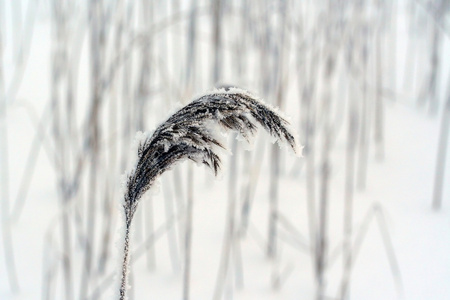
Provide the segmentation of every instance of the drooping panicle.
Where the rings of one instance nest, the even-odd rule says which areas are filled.
[[[247,140],[257,131],[256,121],[274,137],[280,141],[285,142],[295,151],[297,151],[296,140],[288,127],[289,123],[274,110],[247,92],[233,88],[229,88],[216,91],[198,98],[176,112],[157,128],[153,134],[142,141],[138,149],[138,159],[135,169],[129,174],[126,185],[125,203],[124,203],[127,219],[131,220],[140,197],[149,189],[158,177],[176,163],[185,159],[189,159],[196,162],[205,164],[212,169],[216,174],[219,169],[221,161],[219,156],[214,151],[216,147],[225,148],[213,135],[210,124],[211,120],[227,130],[236,130]]]
[[[137,152],[138,156],[135,168],[128,174],[126,183],[123,207],[124,207],[126,225],[124,243],[124,256],[121,273],[120,300],[126,300],[127,278],[129,255],[129,235],[131,223],[140,198],[154,183],[158,177],[176,163],[186,159],[205,164],[217,174],[221,162],[220,158],[216,153],[217,147],[225,148],[215,137],[212,130],[213,124],[217,124],[226,130],[235,130],[248,140],[256,132],[257,127],[253,121],[258,123],[280,142],[286,142],[295,152],[299,152],[297,147],[296,140],[288,127],[288,122],[273,109],[264,104],[248,93],[240,89],[226,88],[200,97],[179,110],[158,127],[152,135],[140,141]]]

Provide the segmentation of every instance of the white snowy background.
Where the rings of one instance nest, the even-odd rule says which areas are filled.
[[[450,121],[450,1],[399,1],[183,0],[102,0],[80,1],[48,0],[0,0],[0,147],[1,190],[0,299],[112,299],[117,293],[121,254],[117,247],[122,220],[120,210],[122,175],[134,160],[133,143],[136,131],[150,132],[180,106],[222,84],[235,85],[248,90],[288,115],[306,150],[302,159],[281,148],[278,175],[272,175],[274,145],[260,127],[252,145],[240,140],[235,153],[221,153],[223,168],[216,180],[210,170],[194,165],[192,243],[189,294],[184,293],[183,273],[186,252],[184,248],[188,161],[161,176],[160,186],[146,193],[133,223],[132,248],[141,251],[132,257],[129,299],[212,299],[218,286],[224,287],[217,299],[450,299],[450,148],[447,142],[437,151]],[[226,274],[222,280],[218,273],[224,256],[230,201],[237,201],[234,217],[236,227]],[[276,255],[267,256],[269,216],[273,211],[270,189],[278,186]],[[350,240],[352,260],[347,295],[342,296],[344,269],[343,247]],[[318,241],[325,241],[324,270],[317,271]],[[349,184],[348,160],[351,142],[355,144],[353,179]],[[350,234],[344,230],[349,196],[352,200]],[[242,212],[246,199],[251,199],[247,227]],[[237,160],[237,177],[230,177],[231,160]],[[311,222],[316,228],[325,223],[324,234],[310,231]],[[328,179],[324,179],[324,162],[329,165]],[[353,107],[356,123],[349,124]],[[227,137],[230,150],[234,135]],[[324,284],[318,284],[318,271]],[[442,178],[442,189],[435,184]]]

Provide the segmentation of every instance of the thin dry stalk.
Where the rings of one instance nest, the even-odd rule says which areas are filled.
[[[234,248],[236,233],[235,227],[236,219],[235,221],[236,202],[237,194],[236,196],[237,174],[237,162],[238,156],[236,136],[234,136],[232,148],[233,157],[230,162],[230,170],[228,192],[228,206],[226,219],[227,221],[222,248],[222,256],[218,273],[213,298],[215,300],[221,300],[225,284],[229,277],[228,272],[230,257]]]
[[[51,100],[53,119],[53,130],[55,145],[54,159],[57,166],[57,189],[61,204],[62,214],[62,229],[63,253],[64,251],[63,261],[65,292],[66,299],[73,299],[72,260],[71,237],[71,232],[69,224],[70,212],[65,208],[69,201],[68,188],[68,167],[67,144],[65,140],[65,131],[66,127],[63,122],[64,114],[63,109],[64,100],[61,96],[60,90],[63,84],[64,77],[67,73],[68,64],[66,59],[67,55],[67,50],[64,46],[67,41],[67,11],[68,7],[59,2],[54,2],[52,7],[54,24],[53,32],[54,36],[52,74],[52,79]]]
[[[114,211],[115,189],[114,190],[115,175],[117,171],[119,153],[120,141],[114,140],[109,148],[108,152],[109,156],[106,165],[107,165],[105,183],[106,187],[104,196],[103,197],[103,214],[104,224],[102,232],[102,242],[100,246],[99,269],[100,273],[103,273],[110,257],[110,241],[112,240],[114,219],[113,221]],[[119,80],[119,76],[116,76],[112,79],[113,83],[109,92],[109,108],[108,129],[112,132],[120,132],[120,127],[118,126],[119,116],[119,97],[118,88],[120,85]],[[116,14],[115,23],[111,25],[115,28],[113,45],[115,49],[121,49],[122,37],[121,38],[124,15],[123,2],[119,1],[116,5]]]
[[[163,180],[162,187],[164,195],[165,211],[166,218],[168,226],[171,225],[167,229],[168,234],[167,235],[167,239],[170,257],[172,265],[172,268],[175,273],[179,268],[179,256],[178,258],[179,249],[177,243],[177,234],[174,226],[169,224],[168,221],[174,213],[174,206],[173,208],[174,201],[172,196],[172,192],[170,188],[169,182],[167,180]]]
[[[442,37],[441,29],[437,25],[433,23],[433,32],[431,45],[430,58],[430,62],[431,68],[430,73],[427,79],[425,90],[423,92],[419,101],[419,104],[424,104],[425,101],[428,100],[429,106],[429,112],[432,114],[436,114],[438,109],[439,103],[437,95],[438,74],[440,73],[440,61],[441,35]],[[439,24],[445,11],[445,7],[448,1],[440,1],[437,9],[435,15],[434,13],[435,22]]]
[[[350,280],[350,272],[352,265],[352,237],[353,215],[353,205],[355,162],[355,155],[358,130],[358,118],[355,91],[355,87],[354,84],[350,86],[351,95],[350,93],[349,105],[347,141],[346,162],[346,173],[344,202],[344,228],[343,259],[343,277],[341,287],[341,299],[346,299],[348,294],[348,287]]]
[[[96,223],[98,200],[97,193],[99,178],[98,167],[99,169],[100,131],[99,117],[100,111],[100,102],[102,97],[101,82],[101,72],[103,64],[102,60],[104,48],[104,25],[102,1],[98,0],[92,0],[89,7],[89,11],[92,17],[92,27],[90,35],[90,51],[92,59],[91,64],[91,77],[92,81],[91,92],[91,104],[87,132],[89,137],[90,161],[88,197],[87,226],[87,232],[86,249],[83,262],[83,269],[80,288],[80,299],[86,299],[91,281],[93,265],[95,258]]]
[[[182,300],[188,300],[190,295],[190,279],[192,245],[193,205],[193,168],[192,164],[189,164],[187,172],[187,185],[188,183],[187,192],[187,202],[185,214],[185,226],[184,249],[184,259],[183,282],[183,293]]]
[[[286,28],[288,4],[284,1],[279,4],[278,18],[280,29],[279,39],[275,41],[278,43],[274,48],[273,58],[275,63],[274,66],[274,72],[275,89],[276,105],[282,108],[284,104],[284,92],[286,88],[285,83],[284,72],[286,68],[286,64],[287,60],[284,58],[289,56],[289,53],[285,50],[286,36]],[[272,148],[271,156],[270,189],[269,193],[270,201],[269,229],[268,240],[268,256],[274,259],[277,255],[277,229],[278,217],[277,215],[279,198],[278,193],[279,188],[280,166],[281,161],[280,154],[280,149],[274,145]]]
[[[331,160],[330,160],[332,136],[333,132],[330,121],[331,117],[330,113],[332,100],[332,89],[331,91],[332,80],[335,68],[335,59],[330,53],[325,59],[324,82],[325,89],[324,89],[322,97],[323,113],[324,122],[322,132],[323,143],[322,146],[322,154],[320,166],[321,170],[320,177],[320,182],[321,184],[319,196],[319,215],[317,232],[316,257],[316,276],[317,284],[316,299],[320,300],[325,298],[325,286],[326,258],[328,251],[328,225],[329,219],[328,215],[330,180]]]
[[[382,77],[382,68],[383,64],[381,52],[381,30],[382,29],[378,28],[375,34],[375,53],[376,51],[375,58],[376,56],[375,67],[376,92],[375,99],[374,134],[374,138],[376,146],[376,155],[379,160],[384,159],[384,101],[382,95],[383,84]]]
[[[17,293],[19,290],[19,286],[15,264],[14,250],[11,229],[9,202],[9,175],[8,152],[8,140],[7,117],[7,109],[4,84],[3,69],[3,41],[2,32],[0,29],[0,148],[1,157],[0,161],[1,167],[0,166],[1,195],[1,220],[3,247],[5,252],[4,256],[8,279],[12,293]]]
[[[444,188],[445,171],[447,150],[448,148],[448,141],[450,133],[450,86],[449,84],[448,97],[445,106],[443,110],[440,128],[440,133],[438,145],[438,151],[436,160],[435,179],[433,191],[433,208],[436,210],[440,210],[442,203],[442,199]]]
[[[253,161],[249,163],[251,169],[249,175],[248,183],[245,189],[244,196],[244,200],[242,204],[241,214],[240,221],[240,232],[242,236],[247,233],[252,205],[255,199],[255,194],[258,182],[261,169],[261,162],[264,156],[266,148],[262,144],[263,140],[259,139],[256,144],[256,152]]]
[[[154,202],[153,204],[154,199],[150,196],[148,200],[146,203],[146,231],[148,236],[152,235],[154,231]],[[148,270],[153,271],[156,267],[156,253],[154,245],[154,243],[151,243],[148,248],[148,251],[146,252],[147,262],[147,266]]]
[[[213,70],[212,75],[213,81],[213,85],[215,85],[221,80],[222,66],[223,56],[222,51],[222,10],[224,5],[222,0],[214,0],[211,7],[212,11],[213,29],[213,33],[214,57],[214,63],[212,64]]]
[[[297,145],[294,137],[287,127],[288,123],[273,110],[242,90],[232,89],[228,90],[219,90],[199,98],[182,108],[157,128],[152,136],[147,137],[140,142],[138,149],[138,158],[136,166],[128,175],[127,179],[123,205],[125,217],[124,258],[122,268],[122,276],[120,288],[120,300],[126,299],[128,264],[129,266],[129,239],[131,223],[141,197],[154,183],[156,179],[176,163],[186,159],[205,164],[216,173],[220,167],[220,158],[215,152],[215,148],[225,148],[213,135],[210,128],[212,122],[220,125],[223,129],[238,131],[243,137],[247,139],[256,132],[257,127],[250,119],[254,119],[272,135],[280,141],[286,142],[293,150],[298,152]]]
[[[358,141],[359,143],[358,169],[357,184],[358,188],[361,190],[365,189],[366,185],[368,168],[369,146],[370,141],[369,137],[370,135],[371,113],[372,109],[371,104],[371,96],[367,93],[368,77],[368,51],[366,43],[368,38],[360,34],[359,38],[363,44],[361,51],[362,63],[362,74],[359,76],[363,79],[362,86],[362,94],[360,112],[361,119],[360,122],[361,126],[359,134],[360,134]]]

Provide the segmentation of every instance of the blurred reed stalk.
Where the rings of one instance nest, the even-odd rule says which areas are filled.
[[[100,124],[101,101],[104,96],[102,86],[102,72],[104,68],[105,42],[105,22],[103,8],[104,3],[100,0],[92,0],[89,4],[89,13],[92,23],[89,37],[90,47],[90,80],[91,78],[90,103],[86,132],[88,140],[89,154],[89,182],[87,200],[88,198],[86,217],[86,240],[83,264],[83,271],[81,275],[80,295],[80,299],[85,299],[90,290],[89,286],[92,282],[93,272],[93,264],[96,260],[96,250],[95,246],[96,242],[97,220],[97,211],[99,199],[100,181],[99,175],[101,166],[99,153],[101,148],[100,142],[102,137]]]
[[[191,269],[192,246],[193,214],[193,203],[194,199],[193,190],[193,182],[194,178],[193,171],[193,167],[190,163],[187,170],[187,197],[186,202],[185,221],[184,225],[185,229],[184,238],[184,255],[183,278],[183,290],[182,299],[186,300],[190,299]]]
[[[353,222],[353,204],[355,180],[355,171],[356,149],[358,138],[358,118],[358,99],[360,94],[357,89],[358,81],[356,74],[355,74],[349,78],[349,85],[348,89],[349,93],[348,102],[348,115],[347,142],[346,153],[344,203],[344,213],[343,217],[344,225],[344,230],[343,235],[344,239],[343,246],[343,272],[340,295],[340,299],[347,299],[349,292],[350,275],[353,259],[352,252],[352,242],[353,236],[352,232]],[[353,73],[355,69],[354,63],[350,53],[348,53],[349,57],[348,67],[349,69],[349,73]]]
[[[379,160],[383,160],[385,155],[384,138],[384,110],[383,87],[383,71],[382,48],[381,42],[382,40],[382,25],[380,21],[378,21],[376,26],[375,39],[375,55],[374,53],[375,60],[374,65],[375,72],[374,76],[375,86],[375,101],[374,124],[374,141],[376,149],[376,156]]]
[[[316,276],[317,284],[316,299],[320,300],[325,298],[325,291],[326,285],[325,281],[326,263],[326,258],[328,254],[328,235],[327,230],[329,219],[328,213],[329,201],[329,192],[331,165],[330,157],[331,149],[330,141],[331,143],[332,130],[330,120],[330,112],[332,101],[331,94],[331,79],[334,73],[335,63],[331,53],[325,57],[325,69],[323,74],[324,86],[322,97],[322,115],[323,119],[322,130],[322,143],[320,169],[320,177],[319,208],[319,213],[316,250]]]
[[[223,56],[222,51],[223,53],[222,40],[222,25],[223,7],[224,5],[223,0],[214,0],[211,7],[212,11],[211,15],[213,24],[213,32],[212,37],[213,39],[212,44],[214,48],[214,61],[212,65],[213,70],[212,75],[213,81],[213,85],[215,85],[221,80],[223,68],[222,64],[223,60]]]
[[[223,239],[221,259],[216,281],[213,298],[214,300],[218,300],[222,299],[226,282],[229,277],[230,261],[230,257],[238,255],[236,252],[237,235],[236,228],[237,186],[237,178],[238,174],[237,170],[238,158],[237,134],[233,134],[232,145],[231,151],[233,156],[230,160],[230,168],[228,182],[228,201],[226,219],[226,226]],[[243,275],[239,274],[238,277]]]
[[[192,233],[193,226],[192,225],[193,204],[194,198],[193,192],[194,176],[191,163],[190,165],[189,163],[186,175],[186,191],[187,193],[185,201],[184,221],[183,250],[183,281],[182,300],[188,300],[190,297],[190,279],[191,267]],[[197,27],[198,17],[197,6],[198,0],[191,0],[189,9],[188,38],[187,50],[185,59],[186,67],[186,71],[184,79],[185,87],[185,96],[190,97],[195,89],[197,80]]]
[[[428,101],[428,107],[429,113],[433,115],[437,114],[439,105],[439,101],[437,93],[438,81],[438,75],[440,71],[441,61],[440,55],[442,46],[441,45],[442,28],[440,26],[445,13],[450,6],[449,1],[442,0],[444,1],[438,1],[435,5],[435,9],[430,12],[433,20],[432,25],[432,38],[430,46],[430,69],[428,77],[425,82],[425,86],[419,101],[419,104],[424,104]]]
[[[448,142],[450,133],[450,79],[447,91],[447,100],[442,112],[438,145],[435,173],[433,193],[433,208],[436,210],[440,210],[442,205],[442,199],[444,191],[444,187],[445,173],[447,161]]]
[[[368,42],[370,38],[369,26],[366,21],[359,25],[360,34],[356,37],[357,39],[356,44],[359,44],[360,52],[355,54],[360,57],[362,74],[360,74],[362,88],[361,103],[360,124],[361,126],[359,132],[360,135],[358,139],[359,144],[358,147],[358,158],[357,181],[357,185],[360,190],[364,190],[366,188],[367,174],[370,145],[370,139],[372,115],[373,108],[372,105],[372,101],[373,97],[368,92],[369,78],[370,80],[369,71],[369,54]],[[360,14],[366,14],[368,10],[364,7],[361,7]]]
[[[0,159],[0,179],[1,191],[0,195],[1,207],[1,221],[4,255],[6,270],[10,288],[13,293],[19,293],[19,285],[15,263],[15,259],[10,218],[9,171],[9,165],[8,161],[9,157],[8,152],[8,134],[7,103],[7,99],[5,91],[4,71],[3,62],[3,33],[0,29],[0,154],[1,152]],[[3,20],[2,9],[0,9],[0,24]]]
[[[100,234],[101,238],[98,263],[98,270],[100,274],[104,273],[107,267],[110,257],[110,248],[113,234],[114,216],[114,200],[116,200],[116,191],[114,183],[115,181],[114,175],[118,173],[118,166],[120,155],[120,147],[121,141],[120,137],[121,127],[120,120],[122,120],[120,112],[120,100],[121,96],[119,92],[120,88],[120,72],[122,69],[118,68],[112,79],[112,83],[108,94],[109,98],[108,117],[108,123],[109,135],[113,138],[108,149],[108,157],[105,157],[105,178],[104,182],[105,186],[104,193],[102,197],[103,221],[103,227]],[[125,10],[123,1],[119,0],[115,5],[116,10],[115,17],[111,20],[112,32],[112,39],[111,43],[114,49],[113,55],[117,55],[117,65],[122,65],[123,56],[120,52],[123,40],[122,36],[123,32]],[[103,89],[106,97],[107,92]],[[111,65],[115,62],[110,62]]]
[[[58,265],[59,259],[57,259],[57,255],[55,249],[54,241],[53,240],[52,231],[49,231],[44,238],[45,244],[44,242],[43,261],[43,273],[42,296],[41,300],[47,300],[54,299],[55,289],[56,288],[55,281],[55,277]]]
[[[70,158],[66,136],[69,134],[67,124],[67,117],[71,113],[64,104],[70,105],[70,94],[63,94],[63,87],[68,79],[68,69],[69,69],[67,48],[68,44],[68,36],[67,27],[69,6],[61,1],[55,1],[52,3],[53,21],[53,49],[51,97],[53,128],[53,136],[55,147],[54,157],[57,177],[57,189],[61,207],[62,225],[61,236],[63,243],[63,251],[62,264],[64,272],[65,295],[66,299],[73,299],[74,295],[72,258],[72,231],[70,227],[70,210],[67,208],[70,200],[69,191],[69,165]]]
[[[171,216],[175,214],[174,205],[174,201],[171,189],[168,181],[163,179],[162,183],[162,187],[164,195],[165,211],[166,220],[167,228],[167,239],[170,259],[174,273],[178,272],[179,266],[179,248],[177,242],[177,236],[176,227],[169,223]]]

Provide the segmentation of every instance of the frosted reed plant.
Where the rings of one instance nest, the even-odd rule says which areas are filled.
[[[297,155],[301,152],[293,133],[289,127],[289,123],[272,108],[262,102],[247,92],[236,88],[219,89],[196,99],[176,112],[157,128],[152,135],[145,136],[139,141],[136,165],[127,175],[123,205],[125,220],[125,230],[123,250],[123,260],[121,272],[120,299],[126,299],[128,266],[129,266],[130,236],[131,223],[142,195],[155,183],[156,179],[175,164],[186,159],[209,166],[216,175],[222,163],[217,150],[225,147],[217,138],[213,131],[216,125],[227,131],[231,130],[236,131],[247,140],[257,131],[256,121],[273,137],[280,143],[286,143]]]

